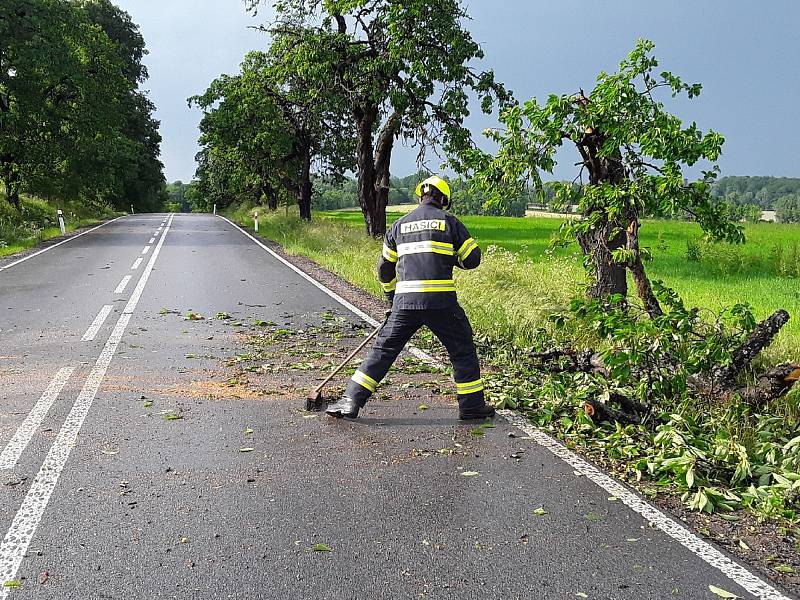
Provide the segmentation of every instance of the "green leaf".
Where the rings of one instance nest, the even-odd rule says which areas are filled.
[[[3,585],[6,588],[20,588],[22,583],[18,580],[8,580],[10,581],[5,581]]]
[[[782,564],[775,567],[774,568],[775,571],[786,574],[793,574],[798,573],[796,569],[789,565]]]
[[[732,600],[740,599],[740,597],[736,595],[721,588],[717,587],[713,585],[709,585],[708,588],[714,594],[721,598]]]
[[[539,516],[543,516],[548,514],[546,510],[542,507],[538,507],[540,508],[536,508],[533,512],[533,514]]]
[[[314,552],[331,552],[334,550],[333,549],[325,544],[321,543],[319,543],[314,545],[311,549]]]
[[[590,521],[595,522],[599,522],[603,520],[605,516],[592,512],[586,513],[583,517]]]
[[[474,477],[480,475],[480,473],[476,471],[463,471],[460,475],[467,477]]]
[[[242,447],[244,448],[240,448],[239,451],[241,453],[248,453],[253,451],[256,449],[253,447]]]

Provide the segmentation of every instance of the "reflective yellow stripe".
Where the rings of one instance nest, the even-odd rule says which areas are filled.
[[[398,245],[398,252],[399,256],[421,253],[436,253],[451,256],[454,254],[454,248],[452,243],[434,241],[425,241],[405,243]]]
[[[401,281],[397,283],[396,289],[396,293],[400,294],[405,293],[443,292],[456,292],[454,280],[449,280],[429,280],[407,281]]]
[[[461,247],[458,251],[458,256],[460,260],[464,261],[478,246],[477,242],[472,238],[470,238],[464,242]]]
[[[457,390],[458,394],[466,394],[478,392],[484,390],[482,379],[479,379],[471,382],[461,383],[456,383]]]
[[[358,369],[351,378],[354,382],[360,385],[366,389],[371,392],[375,392],[375,391],[379,383]]]
[[[383,246],[382,254],[385,259],[390,262],[398,262],[398,256],[397,252],[388,247],[385,243]]]
[[[394,279],[387,283],[385,283],[381,282],[381,286],[384,292],[391,292],[395,290],[397,282],[397,277],[394,278]]]

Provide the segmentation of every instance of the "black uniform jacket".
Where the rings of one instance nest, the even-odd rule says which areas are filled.
[[[453,268],[474,269],[480,264],[481,250],[460,221],[434,204],[421,205],[393,224],[385,237],[382,254],[378,267],[378,275],[384,291],[393,303],[393,308],[406,309],[438,309],[450,307],[457,303],[453,274]]]

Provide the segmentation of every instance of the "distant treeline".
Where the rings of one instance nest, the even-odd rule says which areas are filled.
[[[800,222],[800,178],[775,177],[763,176],[728,176],[722,178],[715,183],[712,188],[713,195],[725,201],[734,210],[738,209],[753,212],[753,208],[776,211],[776,218],[782,222]]]
[[[721,178],[713,187],[713,194],[728,205],[729,215],[735,220],[758,221],[764,210],[775,210],[778,222],[800,222],[800,178],[730,176]],[[524,216],[527,207],[539,207],[563,213],[564,207],[555,206],[555,197],[552,184],[545,181],[543,196],[530,191],[509,203],[505,212],[495,208],[486,209],[484,196],[473,192],[462,180],[455,180],[450,182],[453,195],[452,211],[459,214],[502,216]],[[313,190],[312,202],[314,210],[333,210],[358,207],[357,179],[349,177],[340,178],[337,182],[315,176]],[[178,181],[166,186],[171,209],[176,211],[207,210],[196,186]],[[403,177],[391,176],[390,181],[389,205],[416,203],[415,190],[417,183],[429,175],[424,172],[419,172]]]
[[[484,208],[485,197],[470,190],[464,182],[459,180],[451,180],[450,184],[453,200],[451,211],[457,214],[489,215],[496,216],[524,216],[529,199],[523,198],[510,202],[507,208],[501,212],[498,208]],[[357,180],[351,178],[345,178],[336,184],[322,180],[315,181],[312,204],[315,210],[333,210],[358,206]],[[408,204],[418,202],[415,193],[417,184],[430,175],[425,172],[419,172],[405,177],[390,177],[389,205]]]

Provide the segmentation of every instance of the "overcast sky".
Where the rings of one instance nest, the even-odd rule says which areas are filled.
[[[727,139],[720,164],[724,174],[800,176],[800,135],[795,131],[800,93],[798,62],[800,58],[800,1],[788,0],[757,2],[750,0],[671,0],[659,3],[635,0],[471,0],[468,4],[473,20],[469,27],[486,52],[484,66],[494,68],[498,76],[522,100],[535,96],[543,100],[549,93],[572,93],[580,87],[589,90],[598,71],[612,70],[641,36],[654,40],[661,66],[692,82],[703,82],[703,92],[699,99],[668,104],[676,114],[722,133]],[[266,8],[255,18],[246,12],[241,0],[116,0],[140,26],[150,52],[145,61],[151,77],[145,85],[157,107],[163,136],[162,155],[168,180],[190,180],[194,174],[200,110],[187,108],[187,97],[202,92],[219,73],[235,73],[246,51],[266,48],[267,37],[251,28],[271,18]],[[393,158],[392,173],[403,176],[414,171],[416,152],[399,147]],[[495,121],[475,114],[468,122],[475,135]],[[571,178],[573,157],[568,156],[557,169],[556,177]]]

